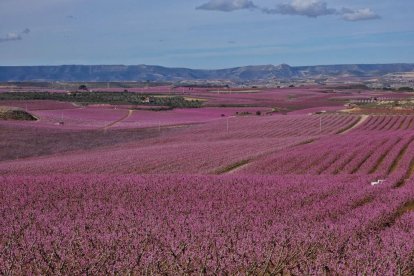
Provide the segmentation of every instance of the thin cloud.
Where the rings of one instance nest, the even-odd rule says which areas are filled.
[[[258,7],[254,2],[247,0],[210,0],[210,1],[196,8],[196,9],[201,10],[221,11],[228,12],[245,9],[258,10],[266,14],[271,14],[292,15],[303,16],[311,18],[316,18],[322,16],[335,15],[340,17],[346,21],[357,21],[378,19],[382,18],[369,8],[357,9],[343,8],[340,10],[328,6],[327,2],[323,0],[293,0],[280,4],[273,8]]]
[[[28,28],[23,29],[20,33],[12,32],[8,33],[6,36],[0,37],[0,43],[7,42],[23,40],[23,36],[27,35],[32,31]]]
[[[279,4],[275,9],[262,8],[263,13],[272,14],[296,15],[304,16],[314,18],[321,16],[331,15],[337,13],[336,9],[329,8],[326,2],[318,0],[294,0],[290,3]]]
[[[2,37],[0,37],[0,43],[14,41],[22,40],[22,36],[20,34],[16,33],[8,33],[6,36]]]
[[[218,11],[229,12],[238,10],[249,9],[256,9],[257,7],[252,1],[246,0],[210,0],[210,1],[198,7],[195,9],[202,10]]]
[[[370,9],[369,8],[354,10],[346,8],[343,8],[341,12],[342,14],[342,19],[346,20],[347,21],[356,21],[369,20],[380,19],[380,16]]]
[[[25,28],[21,33],[22,34],[28,34],[32,31],[28,28]]]

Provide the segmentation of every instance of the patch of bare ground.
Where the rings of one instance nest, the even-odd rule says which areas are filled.
[[[392,147],[391,147],[387,149],[380,157],[375,165],[369,172],[369,174],[374,174],[372,173],[376,172],[379,167],[383,162],[385,158],[392,149]],[[395,144],[394,145],[394,146],[400,142],[401,140],[401,138],[399,138]]]
[[[316,141],[316,139],[309,139],[294,145],[293,147],[304,145],[310,144]]]
[[[407,130],[411,130],[413,126],[414,120],[414,119],[413,117],[409,124],[407,128]]]
[[[317,170],[317,174],[320,175],[326,171],[331,165],[338,161],[341,157],[339,154],[337,157],[336,155],[336,158],[331,161],[330,164],[325,165],[325,166],[320,168]]]
[[[407,150],[409,146],[412,142],[412,140],[406,144],[400,151],[397,157],[392,163],[388,171],[388,174],[392,173],[396,169],[402,158]]]
[[[404,116],[397,128],[397,130],[403,129],[402,128],[402,127],[405,122],[408,118],[409,117]]]
[[[352,169],[351,174],[357,173],[358,171],[365,162],[370,158],[373,153],[374,155],[374,151],[376,150],[371,150],[371,152],[370,150],[366,156],[365,156],[363,160],[362,160]],[[386,142],[385,140],[380,143],[379,147],[382,147]]]
[[[372,151],[359,163],[358,163],[356,167],[352,169],[351,174],[355,174],[361,167],[371,156],[373,153],[373,151]]]
[[[371,195],[369,195],[365,197],[352,203],[351,206],[352,209],[355,209],[363,206],[367,204],[368,204],[374,200],[374,197]]]
[[[272,150],[267,152],[266,152],[253,156],[249,157],[248,159],[244,159],[240,161],[238,161],[229,165],[218,169],[214,171],[214,174],[221,174],[234,173],[244,168],[253,162],[256,161],[261,158],[269,155],[279,150]],[[293,148],[298,146],[305,145],[312,143],[316,141],[316,139],[310,139],[306,140],[290,146],[287,148]]]
[[[410,179],[414,173],[414,158],[412,158],[410,162],[409,167],[406,172],[406,173],[403,178],[399,181],[398,181],[394,187],[395,188],[399,188],[405,185],[406,181]]]
[[[251,160],[247,159],[248,160],[242,160],[229,165],[225,167],[221,168],[217,170],[216,169],[216,174],[220,174],[233,173],[241,169],[245,166],[248,165]]]
[[[0,120],[6,120],[25,121],[35,121],[38,119],[37,118],[28,112],[20,108],[10,107],[4,107],[0,106]]]
[[[388,228],[394,225],[397,220],[405,214],[414,211],[414,200],[412,200],[407,202],[397,209],[394,213],[389,216],[381,226],[383,228]]]
[[[346,167],[348,163],[349,164],[357,154],[357,152],[355,152],[351,154],[340,167],[338,167],[331,173],[334,175],[336,175],[342,172],[342,168]]]

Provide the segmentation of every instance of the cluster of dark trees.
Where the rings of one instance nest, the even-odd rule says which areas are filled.
[[[183,97],[179,96],[165,97],[157,97],[135,93],[121,92],[77,92],[63,93],[41,92],[8,92],[4,93],[0,93],[0,100],[51,100],[71,102],[82,103],[97,103],[120,104],[136,104],[141,105],[166,106],[176,108],[182,107],[183,108],[196,108],[201,106],[203,102],[196,100],[187,100]]]
[[[33,121],[37,120],[36,118],[27,112],[23,110],[15,109],[12,109],[8,110],[0,110],[0,120],[20,120]]]

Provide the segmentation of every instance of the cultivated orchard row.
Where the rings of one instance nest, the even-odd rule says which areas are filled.
[[[379,131],[383,132],[384,131],[407,130],[414,130],[414,116],[393,116],[387,115],[389,116],[372,116],[362,125],[357,129],[360,131]]]
[[[59,155],[33,159],[4,162],[0,163],[0,170],[3,174],[24,173],[41,174],[51,170],[60,173],[92,172],[123,173],[197,173],[210,174],[230,172],[237,169],[237,173],[251,174],[368,174],[377,177],[385,178],[392,173],[406,174],[409,178],[412,173],[411,157],[414,152],[414,136],[402,126],[393,131],[380,131],[374,127],[370,130],[373,121],[381,120],[393,122],[392,125],[404,126],[404,122],[410,122],[411,118],[386,116],[369,118],[360,126],[355,125],[362,119],[357,116],[335,115],[310,116],[298,115],[284,116],[242,117],[227,118],[205,124],[189,126],[168,132],[153,130],[157,136],[150,135],[136,142],[121,144],[111,149],[106,148],[83,152],[76,152],[68,154],[63,158]]]
[[[150,274],[242,273],[263,274],[412,274],[414,243],[412,238],[414,226],[413,200],[414,196],[413,181],[398,189],[394,189],[396,179],[374,189],[366,182],[371,178],[364,176],[234,176],[191,176],[187,175],[151,176],[125,175],[121,176],[72,174],[68,175],[45,174],[37,177],[11,176],[1,177],[0,194],[1,225],[0,230],[0,273],[35,274],[116,274],[144,272]]]
[[[414,133],[397,131],[393,133],[370,134],[354,131],[345,135],[332,137],[327,137],[306,145],[302,145],[273,154],[255,162],[249,166],[245,168],[244,173],[265,174],[362,174],[371,174],[386,177],[390,174],[402,171],[407,171],[412,169],[411,160],[414,155]]]
[[[174,131],[164,133],[161,128],[158,136],[115,146],[111,148],[105,148],[88,151],[80,151],[61,155],[47,156],[39,158],[5,161],[0,163],[0,172],[4,174],[22,173],[31,174],[41,174],[51,171],[62,173],[91,172],[130,173],[210,173],[225,172],[233,167],[235,163],[259,160],[274,153],[293,146],[312,142],[324,136],[335,135],[353,126],[358,121],[358,117],[338,115],[316,116],[296,116],[287,116],[239,117],[223,119],[206,124],[190,126]],[[46,145],[49,151],[52,145]],[[12,147],[4,150],[11,151]],[[116,134],[116,130],[111,130]],[[66,140],[70,142],[74,140]]]

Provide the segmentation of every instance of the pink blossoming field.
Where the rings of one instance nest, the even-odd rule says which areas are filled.
[[[36,117],[37,121],[0,120],[0,275],[55,274],[214,275],[414,275],[414,114],[364,114],[347,110],[344,104],[352,100],[365,100],[382,93],[370,91],[336,90],[322,88],[243,90],[188,89],[164,87],[147,88],[153,95],[172,93],[205,100],[201,108],[179,108],[154,111],[131,105],[81,105],[51,101],[0,101],[0,106],[12,106],[27,110]],[[398,97],[409,97],[402,93]]]

